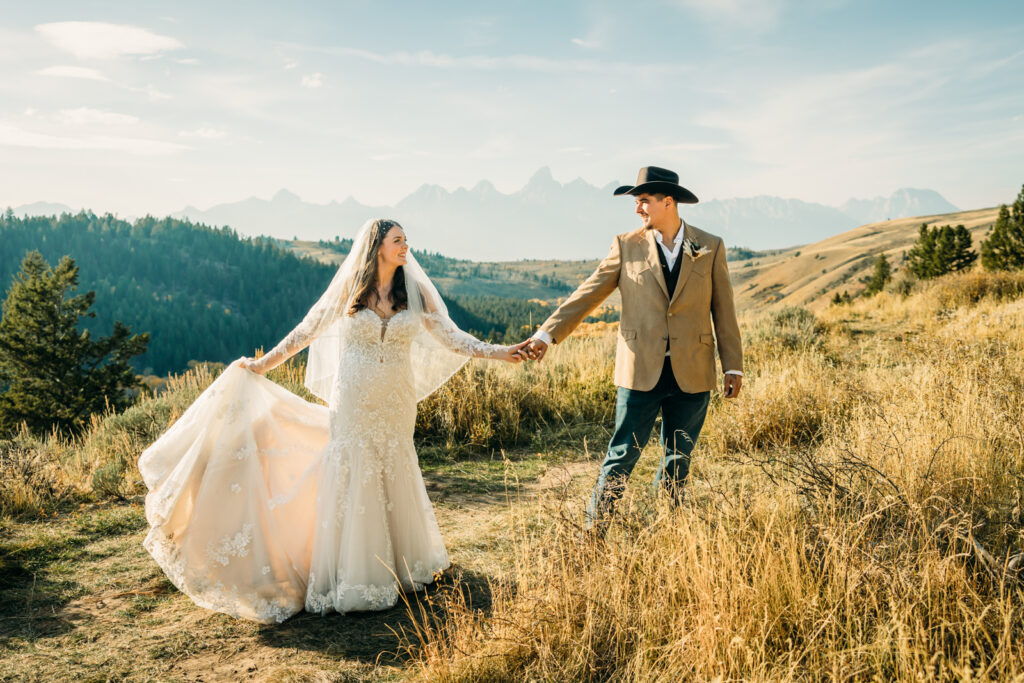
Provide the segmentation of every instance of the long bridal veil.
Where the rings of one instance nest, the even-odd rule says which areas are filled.
[[[345,343],[346,313],[351,308],[358,293],[358,284],[364,280],[371,262],[368,254],[375,246],[373,231],[382,229],[379,221],[367,221],[354,238],[352,248],[324,293],[307,314],[297,329],[315,338],[309,347],[304,385],[317,396],[327,402],[334,382]],[[411,363],[417,402],[433,392],[456,372],[468,359],[443,345],[422,325],[411,347]],[[448,318],[447,308],[438,292],[410,250],[402,270],[408,295],[408,310],[418,317],[428,314],[434,317]]]

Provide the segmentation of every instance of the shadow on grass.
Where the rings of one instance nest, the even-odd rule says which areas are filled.
[[[13,637],[29,641],[61,634],[74,629],[77,625],[62,614],[63,607],[87,591],[68,569],[88,556],[97,556],[87,546],[97,540],[138,531],[146,524],[141,509],[132,507],[116,507],[72,515],[59,521],[41,521],[26,525],[15,535],[4,529],[0,535],[0,645]]]
[[[282,624],[261,627],[258,637],[264,646],[314,651],[331,657],[384,665],[402,665],[414,657],[418,641],[412,614],[421,623],[424,611],[434,624],[444,624],[448,594],[454,591],[461,592],[467,603],[486,614],[490,611],[492,601],[491,584],[486,575],[453,566],[421,592],[405,594],[408,606],[401,599],[396,607],[383,611],[320,615],[303,612]]]

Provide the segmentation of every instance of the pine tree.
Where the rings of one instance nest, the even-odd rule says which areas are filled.
[[[905,260],[907,270],[920,279],[927,279],[935,277],[941,273],[936,272],[936,231],[928,228],[927,224],[921,224],[918,239],[910,250],[906,253]]]
[[[839,305],[848,304],[852,303],[852,298],[848,292],[844,290],[841,295],[838,291],[835,292],[833,297],[831,301],[832,306]]]
[[[978,256],[976,252],[971,249],[973,241],[969,231],[961,224],[951,230],[953,246],[951,257],[948,262],[950,270],[954,272],[967,269],[977,260]],[[950,228],[946,225],[944,229]]]
[[[1012,211],[1005,205],[1001,205],[996,222],[986,239],[981,243],[981,252],[982,266],[989,271],[1024,269],[1024,186],[1012,206]]]
[[[917,242],[905,255],[907,270],[920,279],[930,279],[970,267],[977,258],[977,253],[971,250],[972,240],[970,233],[963,225],[928,228],[927,224],[922,224]]]
[[[129,362],[132,357],[145,352],[149,339],[149,334],[132,335],[125,325],[116,321],[111,336],[94,340],[88,330],[77,329],[81,319],[96,316],[90,310],[95,297],[95,292],[70,296],[68,292],[78,285],[78,268],[70,257],[66,256],[52,268],[37,250],[26,255],[3,304],[0,330],[0,434],[13,432],[23,421],[33,433],[43,433],[53,428],[72,433],[80,431],[90,415],[108,408],[121,409],[129,404],[128,391],[139,385]]]
[[[874,270],[865,288],[864,295],[871,296],[882,291],[887,283],[892,280],[892,269],[884,253],[880,254],[875,262]]]

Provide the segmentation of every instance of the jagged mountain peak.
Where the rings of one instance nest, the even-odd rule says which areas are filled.
[[[281,203],[296,204],[301,202],[301,198],[297,195],[284,188],[275,193],[271,200],[274,203]]]
[[[534,185],[542,185],[559,184],[554,179],[549,166],[543,166],[536,171],[531,177],[527,183],[527,186]]]

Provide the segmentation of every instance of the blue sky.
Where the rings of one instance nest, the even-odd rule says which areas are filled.
[[[672,167],[702,199],[769,194],[837,205],[851,197],[887,195],[899,187],[930,187],[965,209],[1011,201],[1024,182],[1024,11],[1022,3],[675,0],[648,2],[491,2],[400,3],[339,0],[335,2],[245,3],[67,2],[19,3],[5,9],[0,30],[0,207],[44,200],[129,215],[156,214],[273,193],[284,186],[308,201],[323,202],[352,196],[365,203],[393,203],[426,182],[454,189],[488,179],[504,192],[516,191],[542,165],[564,182],[580,177],[595,185],[632,180],[641,165]]]

